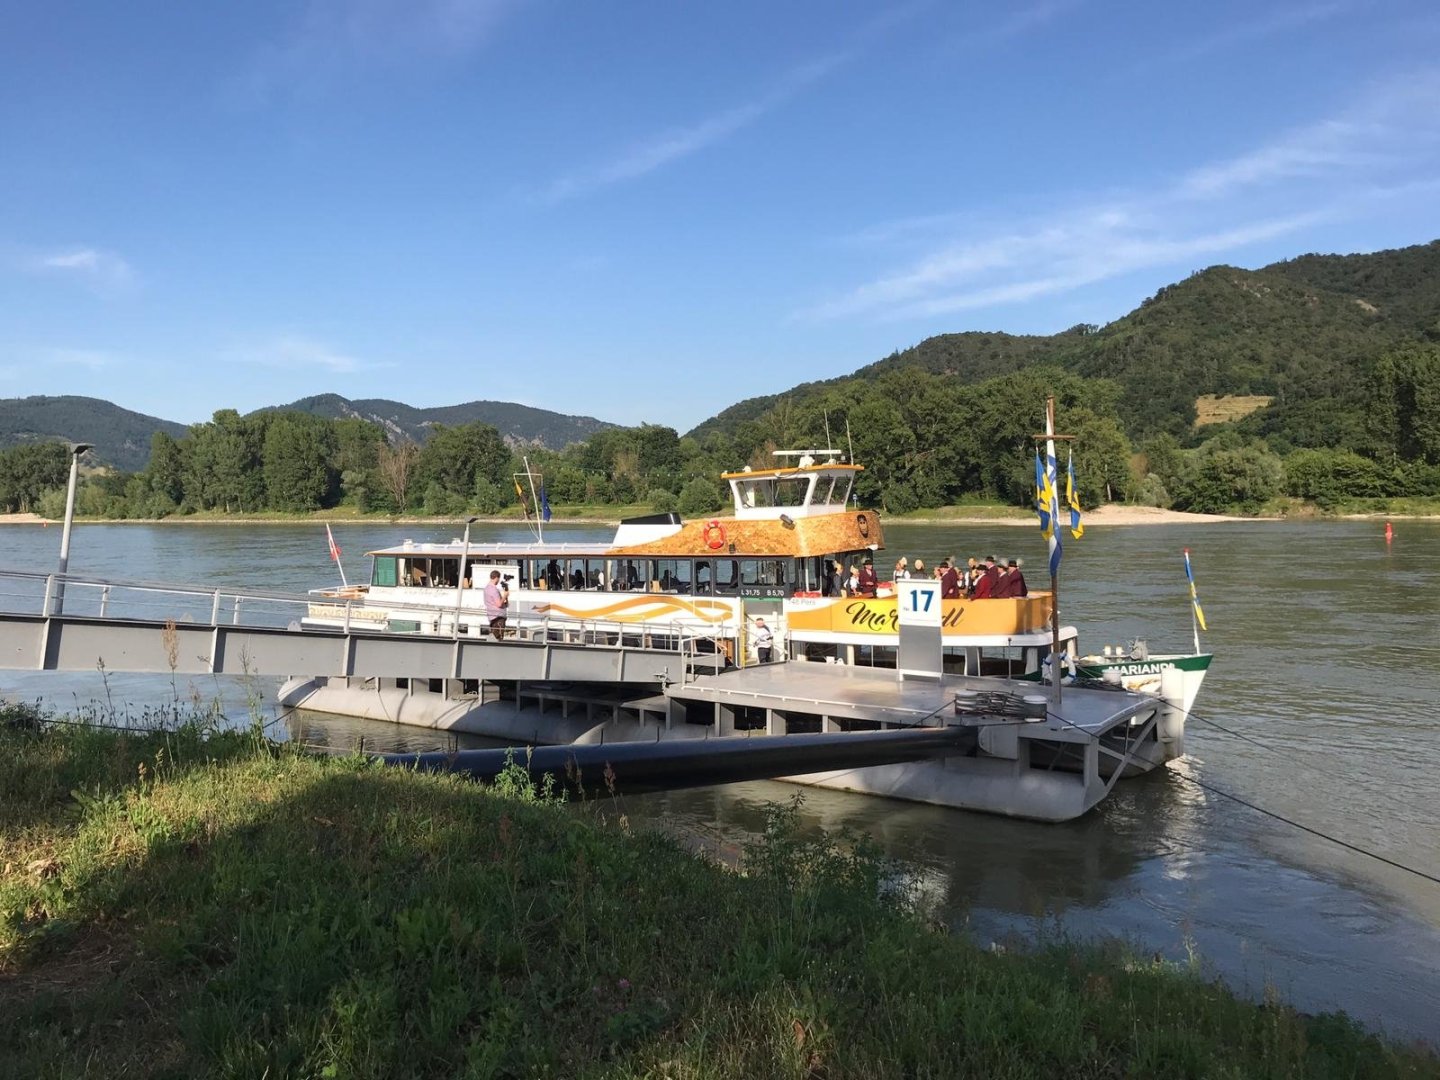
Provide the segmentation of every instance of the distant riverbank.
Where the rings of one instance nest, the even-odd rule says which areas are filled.
[[[1440,512],[1415,511],[1403,512],[1325,513],[1311,506],[1288,508],[1288,513],[1248,516],[1195,513],[1140,505],[1109,504],[1082,512],[1085,526],[1199,524],[1289,520],[1299,517],[1337,520],[1440,519]],[[92,524],[281,525],[325,524],[344,525],[368,524],[419,525],[457,524],[457,516],[338,516],[323,512],[311,515],[237,514],[225,515],[208,513],[144,519],[77,518],[77,522]],[[902,516],[886,515],[885,520],[895,524],[935,525],[1034,526],[1035,514],[1024,508],[999,505],[939,507]],[[577,525],[615,526],[621,518],[653,512],[644,507],[625,507],[610,515],[597,512],[572,516],[556,514],[551,526]],[[61,522],[31,513],[0,514],[0,524],[56,525]],[[515,515],[478,516],[477,524],[520,524],[525,520]]]

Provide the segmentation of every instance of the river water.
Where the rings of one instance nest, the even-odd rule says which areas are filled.
[[[1062,572],[1062,620],[1079,626],[1084,648],[1144,637],[1154,652],[1190,649],[1191,619],[1181,553],[1189,546],[1209,628],[1201,644],[1217,655],[1187,730],[1187,759],[1119,786],[1094,814],[1066,825],[1044,825],[805,788],[802,815],[816,825],[867,832],[922,882],[942,917],[985,942],[1117,936],[1171,960],[1192,962],[1253,997],[1273,990],[1304,1010],[1343,1009],[1373,1028],[1440,1043],[1440,885],[1334,843],[1317,832],[1440,878],[1440,522],[1400,521],[1388,546],[1380,522],[1105,526],[1067,545]],[[73,575],[293,590],[334,582],[323,530],[308,526],[77,525],[69,565]],[[68,711],[97,701],[137,710],[172,697],[222,699],[228,713],[245,720],[247,690],[230,680],[199,680],[172,690],[168,677],[0,672],[3,694]],[[733,846],[760,831],[766,806],[801,790],[774,782],[626,798],[624,808],[631,821],[666,821]],[[993,555],[1026,559],[1033,585],[1043,584],[1044,550],[1037,529],[1011,526],[886,526],[887,549],[876,561]],[[443,735],[311,716],[287,722],[305,739],[343,745],[362,737],[368,747],[429,748]],[[448,540],[457,529],[431,526],[336,526],[351,580],[369,575],[364,551],[403,539]],[[6,569],[51,571],[58,555],[59,529],[0,525]],[[607,529],[551,526],[546,539],[601,539]],[[479,526],[472,540],[521,539],[516,527]]]

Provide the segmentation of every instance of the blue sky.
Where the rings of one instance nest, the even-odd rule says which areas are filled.
[[[1440,235],[1440,6],[1426,2],[1118,4],[1060,0],[1013,4],[794,2],[564,4],[548,0],[294,0],[282,3],[10,3],[0,6],[0,396],[83,393],[184,423],[328,392],[429,406],[485,398],[684,430],[739,399],[846,372],[937,333],[977,329],[1043,333],[1118,318],[1163,285],[1216,262],[1252,267],[1306,252],[1358,252],[1425,242]]]

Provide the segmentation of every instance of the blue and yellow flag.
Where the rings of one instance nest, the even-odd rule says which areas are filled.
[[[1052,578],[1057,577],[1062,555],[1062,541],[1061,528],[1059,524],[1060,508],[1058,484],[1058,464],[1055,456],[1047,449],[1044,462],[1043,479],[1043,493],[1048,511],[1050,527],[1045,533],[1049,550],[1049,568]]]
[[[1194,612],[1200,628],[1208,632],[1208,628],[1198,597],[1192,571],[1189,548],[1184,550],[1185,569],[1190,591]]]
[[[1050,510],[1051,504],[1046,488],[1044,468],[1038,448],[1035,457],[1035,508],[1044,537],[1048,540],[1052,534],[1053,524]]]
[[[1068,458],[1066,484],[1066,499],[1070,512],[1070,530],[1074,538],[1078,539],[1083,536],[1084,528],[1081,522],[1081,513],[1075,488],[1073,461],[1073,451],[1071,451]]]

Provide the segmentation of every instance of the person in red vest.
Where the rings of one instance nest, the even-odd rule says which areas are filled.
[[[1020,568],[1019,562],[1014,559],[1009,559],[1004,582],[1006,596],[1020,598],[1028,596],[1028,587]]]
[[[872,559],[866,558],[859,574],[859,595],[863,597],[875,597],[878,580],[874,567]]]
[[[959,584],[959,575],[955,568],[947,560],[941,562],[939,577],[942,599],[957,599],[961,597],[961,592]]]
[[[983,599],[994,598],[996,586],[999,582],[1000,574],[996,564],[996,559],[993,555],[985,558],[985,569],[973,593],[975,599]]]

